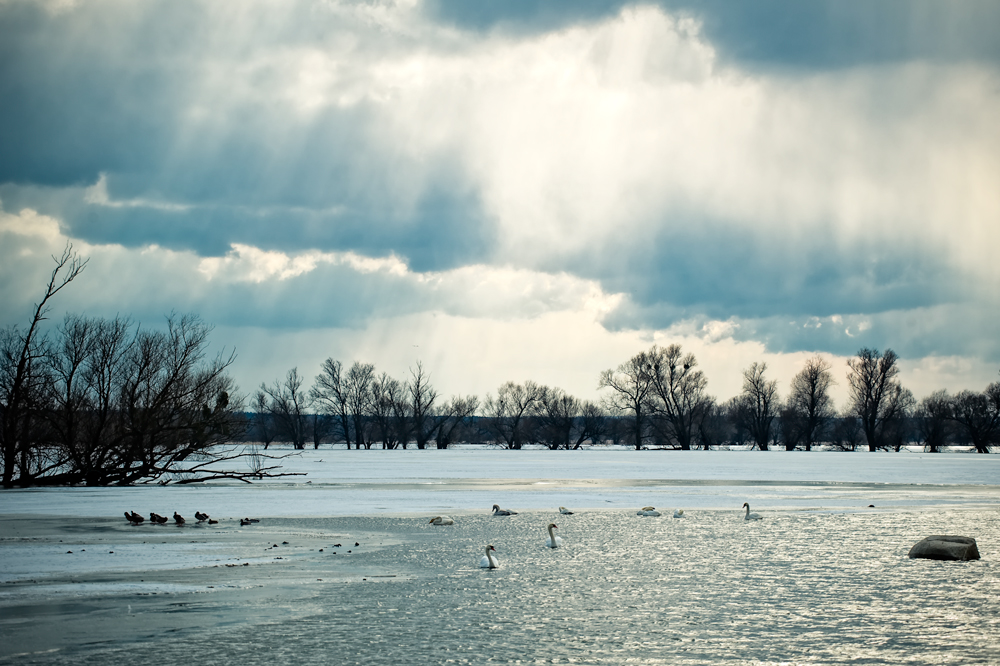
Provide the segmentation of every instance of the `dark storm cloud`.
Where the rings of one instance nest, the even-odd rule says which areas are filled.
[[[656,327],[667,327],[684,318],[697,315],[716,319],[769,317],[775,315],[824,317],[847,312],[862,314],[930,306],[950,302],[967,292],[972,277],[957,275],[943,257],[900,239],[893,244],[853,242],[846,244],[833,237],[816,236],[807,243],[741,229],[735,224],[697,222],[675,225],[646,242],[588,258],[577,272],[602,282],[609,291],[626,293],[647,324]],[[638,326],[641,321],[623,319],[618,326]],[[670,304],[665,309],[656,310],[657,304]]]
[[[96,6],[93,12],[71,12],[51,17],[38,3],[12,2],[0,5],[0,98],[6,100],[0,108],[0,142],[6,147],[0,154],[0,182],[70,185],[94,182],[101,171],[145,170],[168,146],[176,109],[176,93],[184,88],[184,73],[134,47],[146,43],[153,49],[164,48],[149,25],[157,16],[151,12],[143,20],[134,16],[135,9]],[[170,19],[162,26],[169,32]]]
[[[1000,341],[994,338],[970,336],[969,332],[995,328],[992,313],[985,311],[974,303],[950,303],[945,305],[884,311],[870,315],[851,315],[843,317],[806,318],[790,318],[782,316],[741,320],[733,335],[735,340],[755,340],[763,342],[770,351],[778,353],[820,350],[843,356],[851,356],[863,347],[882,349],[889,346],[905,358],[916,359],[932,356],[971,356],[986,359],[1000,358]]]
[[[225,75],[268,51],[322,45],[330,20],[307,2],[298,8],[316,20],[254,21],[245,36],[218,35],[219,20],[206,5],[97,3],[51,16],[36,4],[17,2],[0,4],[0,146],[0,183],[56,187],[91,187],[104,173],[110,203],[141,199],[145,205],[115,207],[68,201],[53,191],[31,199],[8,188],[4,198],[8,211],[27,205],[63,220],[71,234],[85,241],[140,246],[152,243],[207,255],[224,254],[233,242],[294,251],[310,248],[355,250],[379,256],[398,251],[419,270],[443,269],[482,257],[489,239],[476,194],[451,164],[425,156],[418,164],[393,154],[393,147],[374,147],[379,130],[371,126],[372,110],[362,100],[349,106],[327,107],[303,120],[268,96],[277,96],[282,71],[265,63],[248,76],[253,87],[247,94],[235,89],[246,82]],[[399,201],[400,182],[423,182],[405,201]]]
[[[640,3],[660,5],[665,11],[685,13],[702,21],[704,33],[725,60],[783,67],[827,69],[877,63],[916,60],[958,61],[973,60],[1000,62],[1000,40],[996,39],[996,27],[1000,22],[1000,5],[989,0],[974,0],[948,3],[931,0],[888,0],[869,2],[762,0],[758,2],[733,2],[726,0],[664,0]],[[467,2],[463,0],[432,0],[429,5],[434,16],[467,29],[486,31],[542,32],[613,16],[632,3],[622,0],[586,0],[560,4],[538,0],[511,0],[507,2]]]
[[[717,320],[733,324],[725,336],[738,341],[758,341],[772,354],[820,350],[849,357],[862,347],[891,347],[908,358],[973,354],[985,358],[1000,359],[1000,337],[979,334],[998,330],[989,287],[978,280],[973,265],[966,274],[955,268],[946,255],[906,238],[887,242],[839,239],[818,234],[807,242],[739,229],[737,225],[718,222],[691,221],[680,223],[643,243],[604,251],[577,263],[578,273],[599,281],[607,291],[623,293],[628,297],[602,320],[607,328],[619,331],[648,328],[705,334],[701,327]]]
[[[342,204],[326,210],[293,206],[269,205],[257,206],[232,203],[207,203],[172,206],[151,204],[113,205],[86,202],[83,187],[71,191],[32,187],[18,187],[0,184],[0,199],[7,210],[16,211],[28,208],[65,221],[74,238],[97,244],[118,244],[132,248],[156,245],[174,250],[190,250],[201,256],[222,256],[236,243],[295,253],[304,249],[351,250],[368,256],[405,255],[411,268],[418,271],[439,270],[461,265],[487,254],[491,231],[480,223],[479,203],[473,192],[433,190],[425,192],[405,214],[369,202],[343,197]]]

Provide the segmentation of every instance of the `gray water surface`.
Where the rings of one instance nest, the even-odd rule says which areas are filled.
[[[379,534],[386,538],[339,554],[311,552],[293,565],[311,581],[283,603],[267,598],[202,595],[186,610],[204,621],[175,626],[164,616],[162,632],[137,637],[125,631],[113,640],[16,658],[20,664],[317,664],[569,663],[586,664],[789,664],[812,663],[885,664],[1000,664],[1000,583],[994,563],[1000,540],[1000,511],[961,509],[881,512],[765,511],[761,522],[743,522],[739,511],[690,511],[684,519],[636,517],[633,512],[592,511],[564,517],[552,512],[526,512],[513,517],[463,516],[453,527],[431,527],[423,517],[381,517],[290,520],[287,529]],[[907,559],[909,547],[924,536],[939,533],[976,536],[984,560],[961,563]],[[487,542],[499,550],[500,570],[482,570],[477,564]],[[556,521],[563,547],[545,548],[545,524]],[[277,572],[266,585],[285,585]]]

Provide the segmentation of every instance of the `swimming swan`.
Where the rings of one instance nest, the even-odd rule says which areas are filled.
[[[639,510],[636,515],[641,516],[653,517],[657,517],[662,514],[654,509],[656,508],[651,506],[646,506]]]
[[[751,513],[750,508],[748,502],[743,505],[746,509],[746,513],[744,519],[748,521],[751,520],[761,520],[762,516],[757,513]]]
[[[492,508],[493,508],[493,516],[506,516],[517,515],[516,511],[505,510],[500,508],[498,504],[494,504]]]
[[[683,518],[684,516],[684,510],[682,509],[676,509],[673,514],[673,518]]]
[[[549,537],[546,541],[546,546],[550,548],[555,548],[562,545],[562,539],[554,534],[553,530],[558,526],[552,522],[548,526]]]
[[[429,524],[438,525],[453,525],[455,522],[451,517],[447,516],[436,516],[429,521]]]
[[[566,507],[560,506],[559,508],[559,512],[564,515],[573,515],[574,512],[567,509]]]
[[[481,558],[479,565],[482,568],[487,568],[492,569],[499,568],[499,561],[492,555],[491,551],[495,553],[495,548],[491,545],[487,545],[485,551],[486,554]]]

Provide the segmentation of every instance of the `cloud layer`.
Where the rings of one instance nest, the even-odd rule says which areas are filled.
[[[69,238],[93,258],[72,305],[101,315],[124,311],[150,321],[172,310],[196,312],[254,350],[275,336],[305,336],[347,356],[378,355],[396,368],[412,365],[415,347],[391,331],[403,321],[416,336],[446,320],[464,336],[445,336],[448,354],[424,336],[421,353],[463,360],[484,378],[519,369],[581,393],[594,390],[582,375],[619,362],[653,340],[674,336],[700,349],[706,366],[762,355],[789,371],[810,351],[846,357],[862,346],[892,347],[932,382],[983,381],[1000,365],[1000,270],[994,256],[1000,237],[1000,52],[983,28],[999,12],[990,4],[882,3],[879,9],[776,3],[729,13],[710,3],[507,3],[484,6],[447,2],[141,3],[0,1],[0,244],[4,324],[18,322],[50,267],[45,258]],[[280,353],[280,364],[306,365],[333,353],[312,350],[300,361]],[[360,341],[355,332],[382,330],[382,349]],[[505,344],[529,330],[546,363],[525,341]],[[569,350],[605,364],[574,362]],[[444,373],[459,387],[458,364]]]

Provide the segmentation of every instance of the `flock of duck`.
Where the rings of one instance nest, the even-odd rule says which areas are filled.
[[[125,511],[124,514],[126,518],[131,525],[137,525],[141,524],[146,520],[143,516],[133,511]],[[199,511],[195,511],[195,517],[198,523],[208,522],[208,524],[217,524],[218,520],[212,520],[209,515]],[[149,515],[151,524],[164,524],[168,522],[168,518],[152,511]],[[175,511],[173,514],[173,518],[176,525],[185,525],[186,519]]]
[[[134,526],[142,524],[145,520],[143,516],[133,511],[125,511],[124,514],[129,523]],[[211,519],[209,515],[200,511],[196,511],[194,515],[198,524],[207,522],[210,525],[219,524],[217,520]],[[164,524],[168,522],[168,518],[151,511],[149,520],[153,524]],[[173,515],[174,524],[180,526],[186,524],[186,519],[175,511]],[[260,519],[243,518],[239,520],[241,526],[248,526],[260,522]]]
[[[479,563],[480,568],[495,569],[500,567],[499,561],[494,554],[497,552],[493,545],[486,545],[484,554]],[[562,538],[555,535],[554,531],[558,526],[554,523],[549,523],[547,527],[548,535],[545,545],[550,548],[555,548],[562,545]],[[454,525],[456,521],[452,517],[442,515],[430,519],[429,523],[433,525]],[[663,515],[652,506],[646,506],[639,510],[636,515],[646,517],[657,517]],[[492,515],[498,517],[518,515],[516,511],[503,509],[495,503],[492,508]],[[743,521],[756,521],[764,518],[758,513],[751,513],[749,503],[744,503],[742,508],[746,509]],[[684,518],[684,509],[676,509],[673,513],[673,518]],[[559,512],[564,515],[573,515],[573,512],[560,505]]]

